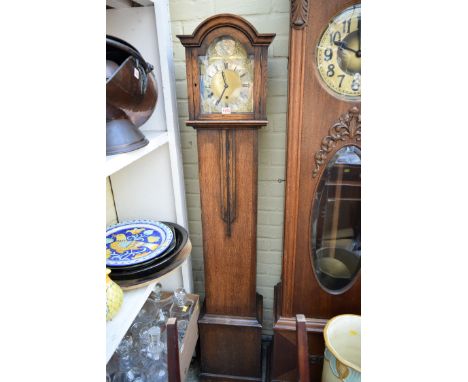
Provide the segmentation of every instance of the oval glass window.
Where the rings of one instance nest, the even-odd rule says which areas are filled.
[[[311,242],[312,250],[312,261],[316,277],[322,288],[331,293],[338,293],[343,292],[349,288],[359,272],[361,264],[361,156],[360,149],[355,146],[346,146],[339,150],[329,162],[320,180],[313,205]]]

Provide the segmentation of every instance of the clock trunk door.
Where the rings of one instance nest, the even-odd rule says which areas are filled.
[[[317,0],[305,2],[297,0],[292,2],[292,20],[290,56],[288,139],[285,226],[282,285],[281,316],[291,317],[298,313],[310,318],[329,318],[342,313],[360,314],[360,268],[361,262],[360,201],[361,132],[360,111],[360,90],[356,92],[356,79],[360,80],[360,5],[346,0]],[[347,54],[350,69],[346,66],[332,68],[334,76],[351,76],[322,79],[328,72],[321,67],[328,59],[338,65],[343,54]],[[336,92],[341,82],[350,88],[340,95]],[[301,12],[303,3],[308,3],[308,12]],[[328,47],[326,37],[330,43]]]

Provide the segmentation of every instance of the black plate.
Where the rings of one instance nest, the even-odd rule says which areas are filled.
[[[139,277],[126,280],[121,280],[115,281],[124,289],[130,289],[147,285],[152,282],[169,273],[178,267],[185,262],[190,255],[191,244],[189,249],[189,241],[187,243],[177,255],[170,261],[165,264],[161,269],[157,269],[152,271],[145,275]],[[189,250],[184,250],[187,248]]]
[[[123,272],[132,270],[136,270],[142,267],[145,267],[149,265],[166,257],[172,253],[176,247],[176,231],[174,227],[174,223],[161,222],[169,227],[173,233],[174,238],[167,250],[155,258],[152,258],[144,262],[139,263],[125,266],[107,266],[107,268],[112,270],[112,275],[118,274]]]
[[[139,279],[159,271],[172,262],[186,245],[188,238],[188,233],[184,228],[174,223],[171,223],[163,222],[175,230],[176,244],[173,250],[162,258],[160,257],[148,263],[143,264],[136,268],[127,270],[123,270],[119,272],[115,270],[112,271],[112,278],[114,281]]]

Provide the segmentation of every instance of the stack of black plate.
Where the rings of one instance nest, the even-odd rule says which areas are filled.
[[[132,285],[131,281],[140,282],[151,280],[152,276],[159,277],[165,270],[169,271],[176,267],[180,261],[181,252],[187,243],[188,239],[187,231],[182,227],[174,223],[145,220],[135,220],[124,222],[108,227],[106,233],[106,267],[112,270],[111,278],[119,284]]]

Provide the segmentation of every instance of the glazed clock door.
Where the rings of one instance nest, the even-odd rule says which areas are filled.
[[[293,1],[290,58],[290,89],[289,112],[284,253],[283,266],[281,315],[287,317],[302,314],[311,319],[326,319],[342,313],[360,313],[361,211],[360,181],[361,177],[361,136],[360,105],[361,83],[361,8],[359,3],[351,3],[347,0]]]
[[[205,114],[216,113],[226,114],[235,113],[253,113],[253,98],[254,56],[248,54],[242,44],[230,36],[222,36],[214,40],[209,46],[207,54],[199,57],[201,112]]]

